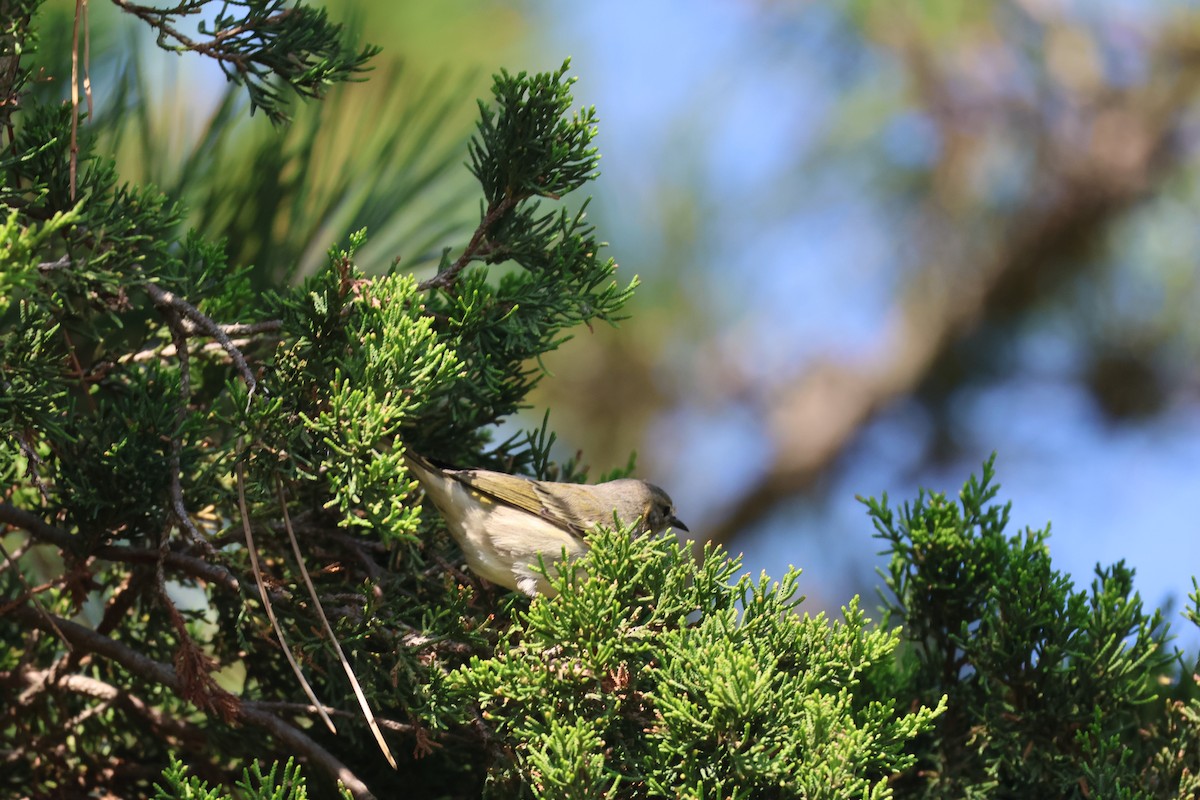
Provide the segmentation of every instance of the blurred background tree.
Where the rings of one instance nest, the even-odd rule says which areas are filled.
[[[261,116],[238,126],[239,143],[208,137],[211,116],[229,112],[221,75],[146,47],[94,48],[96,54],[121,53],[121,63],[91,65],[125,79],[94,82],[98,124],[129,179],[148,178],[188,201],[196,225],[229,238],[231,262],[256,264],[258,282],[289,281],[318,264],[329,243],[366,224],[373,235],[360,263],[382,271],[403,248],[409,267],[428,262],[475,218],[459,165],[471,104],[500,65],[546,70],[572,55],[579,99],[600,111],[604,177],[590,210],[625,272],[645,281],[622,328],[579,337],[544,361],[556,378],[540,385],[526,427],[550,407],[565,455],[579,450],[598,475],[639,452],[640,472],[670,488],[693,531],[744,551],[750,569],[803,565],[811,601],[833,607],[876,584],[869,527],[853,495],[950,486],[995,449],[1007,493],[1032,525],[1055,519],[1055,560],[1075,575],[1086,576],[1094,563],[1129,558],[1151,603],[1182,595],[1200,550],[1189,512],[1200,448],[1195,369],[1197,345],[1195,95],[1200,16],[1187,3],[1071,3],[1055,0],[800,3],[502,4],[472,0],[404,5],[367,1],[330,6],[334,17],[365,28],[385,48],[371,82],[336,89],[330,102],[298,108],[296,125],[276,134]],[[134,35],[96,8],[92,36],[121,42]],[[251,185],[246,163],[278,160],[279,186]],[[60,0],[59,42],[42,50],[66,59],[71,3]],[[432,186],[440,202],[403,203],[418,188]],[[155,97],[154,115],[135,113],[141,97]],[[229,175],[247,175],[247,184],[227,191]]]
[[[1026,523],[1055,522],[1055,561],[1083,579],[1095,563],[1130,558],[1140,588],[1154,603],[1185,595],[1200,549],[1191,512],[1200,446],[1197,388],[1196,152],[1197,14],[1188,4],[1013,2],[704,3],[682,7],[617,4],[587,12],[536,6],[549,41],[573,54],[587,97],[601,109],[605,174],[593,212],[612,238],[618,262],[647,279],[630,321],[614,334],[579,339],[547,361],[557,379],[543,383],[540,395],[591,459],[609,461],[636,447],[644,469],[673,490],[694,531],[746,552],[748,566],[777,572],[784,562],[804,565],[806,590],[830,607],[876,584],[870,531],[853,496],[882,490],[909,497],[917,486],[945,486],[996,449],[1006,487]]]

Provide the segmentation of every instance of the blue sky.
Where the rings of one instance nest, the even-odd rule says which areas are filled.
[[[663,247],[662,184],[700,193],[704,214],[692,287],[711,311],[711,337],[724,352],[754,341],[748,369],[765,377],[798,370],[817,353],[856,353],[874,341],[910,253],[904,242],[888,241],[887,210],[872,205],[866,172],[814,170],[811,182],[780,192],[780,165],[795,165],[813,147],[839,98],[839,71],[865,68],[861,63],[840,64],[827,39],[833,17],[816,9],[788,28],[754,3],[613,2],[590,5],[534,3],[530,18],[545,25],[534,69],[551,68],[570,54],[578,101],[598,106],[602,173],[593,214],[623,268],[650,277]],[[900,403],[872,424],[843,460],[820,501],[798,500],[738,542],[748,568],[780,575],[789,562],[805,568],[802,584],[816,603],[838,607],[856,590],[873,599],[876,543],[856,493],[910,499],[919,485],[952,494],[994,449],[1003,499],[1014,501],[1013,527],[1052,525],[1051,551],[1056,564],[1086,589],[1094,566],[1124,559],[1137,569],[1136,586],[1148,604],[1183,603],[1200,563],[1193,505],[1200,492],[1200,413],[1185,397],[1152,422],[1118,426],[1108,424],[1076,381],[1077,336],[1049,314],[1012,345],[1021,366],[1017,377],[975,390],[950,412],[970,445],[967,459],[938,472],[921,471],[915,458],[929,424],[913,406]],[[750,481],[770,446],[750,411],[734,406],[711,408],[700,402],[675,410],[658,422],[650,446],[685,520],[703,516],[728,490]],[[881,140],[895,158],[921,163],[937,153],[938,142],[922,119],[902,116],[888,123]],[[681,382],[703,384],[703,362],[675,358]],[[1200,637],[1176,615],[1171,626],[1193,650]],[[881,92],[902,91],[883,70]]]

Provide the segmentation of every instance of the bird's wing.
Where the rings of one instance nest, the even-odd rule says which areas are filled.
[[[596,491],[596,487],[568,483],[548,482],[535,486],[542,503],[544,517],[569,525],[573,531],[580,535],[600,524],[613,525],[614,508],[604,503]]]
[[[529,479],[485,470],[457,470],[448,473],[471,489],[499,502],[537,516],[576,536],[582,536],[584,530],[572,521],[578,516],[570,514],[570,508],[552,493],[542,490],[537,483]]]

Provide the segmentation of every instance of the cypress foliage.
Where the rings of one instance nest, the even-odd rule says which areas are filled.
[[[800,573],[752,578],[716,547],[697,560],[681,542],[599,529],[585,558],[555,578],[555,600],[496,594],[459,570],[460,555],[402,465],[404,449],[561,481],[587,478],[574,462],[553,463],[549,424],[494,443],[495,423],[512,415],[543,374],[537,362],[581,324],[619,320],[637,280],[619,281],[579,203],[563,203],[596,176],[595,111],[574,109],[566,67],[544,74],[499,73],[465,157],[478,186],[478,222],[429,274],[366,274],[356,265],[367,231],[331,247],[325,267],[295,285],[266,288],[249,264],[229,263],[225,246],[187,228],[185,208],[154,188],[124,184],[85,126],[73,135],[73,110],[30,90],[38,2],[8,3],[3,38],[5,113],[0,171],[0,472],[4,480],[0,621],[0,792],[32,796],[111,795],[167,798],[380,796],[841,798],[853,797],[1195,797],[1200,790],[1200,706],[1192,673],[1170,649],[1166,621],[1143,608],[1124,564],[1100,569],[1087,592],[1051,567],[1044,530],[1007,534],[1008,507],[996,505],[991,461],[954,502],[930,493],[901,508],[866,502],[890,556],[883,623],[873,624],[855,598],[837,619],[803,613]],[[176,33],[179,19],[205,6],[191,1],[159,12],[118,0],[173,48],[215,58],[258,109],[283,124],[285,87],[304,97],[362,73],[375,49],[351,50],[322,13],[269,1],[229,5],[196,42]],[[1187,614],[1200,623],[1200,589]]]

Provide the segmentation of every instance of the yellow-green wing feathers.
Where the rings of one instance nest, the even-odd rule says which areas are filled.
[[[612,509],[603,509],[590,492],[574,484],[537,482],[522,477],[482,470],[460,470],[449,472],[453,477],[471,488],[500,502],[538,516],[567,531],[580,536],[606,516],[611,523]]]
[[[543,503],[543,516],[549,518],[559,524],[569,525],[573,530],[581,534],[600,524],[612,525],[614,508],[602,502],[594,487],[567,483],[544,483],[536,487]]]
[[[482,470],[466,469],[462,470],[449,470],[448,474],[473,489],[502,503],[537,515],[541,509],[541,501],[532,482],[522,477]]]
[[[537,516],[572,534],[580,537],[597,524],[612,525],[615,505],[604,491],[597,491],[598,487],[556,482],[538,482],[524,477],[479,469],[457,469],[441,467],[421,456],[411,452],[406,454],[411,466],[430,472],[434,472],[459,482],[472,490],[501,503]]]

